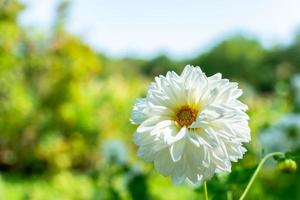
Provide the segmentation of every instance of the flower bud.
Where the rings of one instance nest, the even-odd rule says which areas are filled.
[[[282,161],[277,164],[277,169],[282,172],[287,173],[294,173],[297,169],[297,164],[294,160],[290,159],[285,159],[287,160]]]

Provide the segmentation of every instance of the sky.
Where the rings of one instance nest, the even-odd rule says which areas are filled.
[[[241,33],[258,39],[266,46],[271,46],[277,43],[287,43],[291,41],[296,31],[300,29],[300,0],[250,0],[246,1],[220,0],[213,1],[205,0],[95,0],[73,0],[71,5],[67,23],[67,29],[80,37],[91,46],[97,50],[114,57],[132,56],[149,57],[163,53],[175,58],[192,56],[211,47],[225,38]],[[46,29],[50,27],[55,15],[55,8],[60,0],[21,0],[29,6],[20,16],[20,22],[26,26],[36,26],[42,29]]]

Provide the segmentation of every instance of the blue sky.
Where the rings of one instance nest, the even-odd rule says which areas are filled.
[[[276,43],[286,43],[290,42],[296,30],[300,28],[300,0],[258,0],[244,1],[222,0],[211,1],[197,0],[89,0],[73,0],[69,15],[67,26],[69,31],[79,36],[97,50],[101,51],[111,56],[118,56],[135,55],[144,57],[156,55],[160,53],[165,53],[174,57],[181,57],[192,56],[210,47],[221,40],[236,33],[244,33],[252,37],[255,37],[262,41],[264,45],[269,46]],[[28,6],[19,19],[25,26],[38,26],[43,29],[45,29],[50,26],[58,0],[23,0]]]

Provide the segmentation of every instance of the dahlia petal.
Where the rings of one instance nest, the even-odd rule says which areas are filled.
[[[183,159],[179,161],[174,163],[174,169],[173,169],[171,177],[172,177],[172,181],[177,184],[183,182],[185,180],[186,176],[185,177],[186,166],[187,166]]]
[[[178,185],[179,184],[183,183],[186,178],[185,176],[178,177],[172,176],[171,179],[172,177],[172,181],[173,183]]]
[[[174,136],[170,136],[167,141],[167,144],[171,145],[176,142],[183,139],[188,133],[188,129],[186,127],[182,127],[180,131]]]
[[[138,156],[143,158],[146,162],[151,162],[153,161],[155,157],[157,152],[153,151],[151,148],[146,147],[142,146],[144,147],[140,147],[137,152],[137,154]]]
[[[152,129],[156,128],[160,128],[171,125],[175,121],[170,120],[167,118],[163,116],[152,116],[146,120],[137,128],[137,132],[147,132],[152,131]]]
[[[130,121],[134,124],[140,124],[144,121],[145,121],[147,117],[145,111],[143,111],[147,108],[146,101],[145,99],[137,99],[133,108],[133,110]]]
[[[171,157],[174,162],[176,162],[180,160],[183,154],[185,146],[185,139],[180,139],[182,140],[179,140],[171,145],[170,150]]]
[[[221,73],[217,73],[209,77],[208,78],[209,82],[211,83],[221,80],[222,76],[222,74]]]
[[[165,176],[169,176],[172,173],[174,166],[173,162],[171,158],[168,150],[166,149],[162,150],[164,151],[159,152],[156,156],[156,158],[154,162],[155,169],[160,173]]]
[[[201,176],[198,172],[198,169],[196,168],[188,167],[187,172],[187,179],[194,184],[200,184],[202,181],[202,174]]]

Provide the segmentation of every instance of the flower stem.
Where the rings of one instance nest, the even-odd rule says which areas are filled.
[[[274,153],[270,153],[265,156],[260,162],[257,168],[251,178],[247,186],[239,200],[243,200],[248,192],[256,177],[258,173],[267,159],[269,159],[269,158],[277,155],[280,156],[284,156],[284,153],[280,152],[272,152]]]
[[[205,196],[205,200],[208,200],[208,196],[207,185],[206,181],[204,181],[204,190]]]

